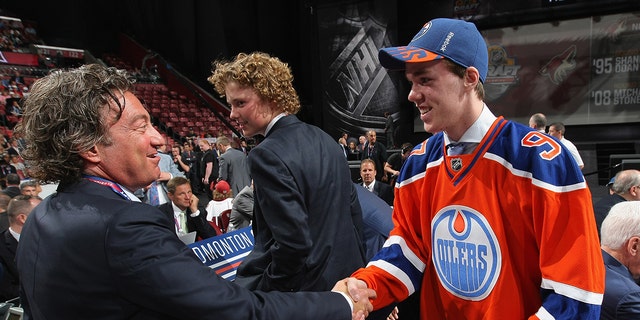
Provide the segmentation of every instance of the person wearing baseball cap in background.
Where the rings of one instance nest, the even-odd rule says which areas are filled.
[[[207,214],[206,220],[212,221],[221,215],[225,210],[231,210],[232,206],[232,201],[234,196],[229,184],[224,180],[219,180],[221,181],[211,183],[210,188],[212,192],[212,199],[208,204],[206,208]]]
[[[596,225],[599,233],[603,221],[608,214],[611,208],[617,203],[625,201],[636,201],[640,200],[640,171],[634,169],[620,170],[607,184],[609,191],[609,195],[602,197],[593,203]]]
[[[612,187],[613,187],[613,185],[615,181],[615,177],[612,177],[606,185],[607,189],[608,187],[609,193],[610,195],[615,193],[615,192]]]
[[[368,262],[367,267],[357,270],[347,282],[350,289],[369,287],[377,292],[377,298],[372,301],[375,310],[398,303],[414,293],[420,295],[421,319],[598,319],[604,290],[604,272],[589,190],[582,174],[568,150],[551,137],[518,123],[495,116],[484,102],[484,86],[487,81],[488,63],[487,44],[473,23],[452,19],[435,19],[426,23],[407,46],[380,49],[379,62],[388,70],[403,70],[411,86],[408,98],[418,109],[426,131],[434,135],[415,147],[400,171],[396,185],[393,219],[394,227],[382,250]],[[362,298],[353,292],[354,301]]]
[[[214,197],[216,192],[226,197],[229,197],[229,194],[231,194],[230,186],[225,180],[221,180],[216,183],[212,183],[212,188],[214,192]]]

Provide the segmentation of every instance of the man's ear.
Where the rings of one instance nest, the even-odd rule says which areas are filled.
[[[639,254],[640,254],[640,237],[634,236],[629,239],[627,245],[627,250],[631,255],[635,256]]]
[[[465,84],[469,84],[474,90],[476,86],[480,79],[479,71],[474,67],[467,67],[465,73]]]
[[[85,160],[90,163],[99,163],[101,160],[100,153],[96,145],[94,145],[88,150],[80,153],[80,156]]]

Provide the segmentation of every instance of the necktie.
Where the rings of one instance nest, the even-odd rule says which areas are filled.
[[[149,204],[153,205],[154,206],[158,206],[159,204],[158,186],[156,181],[153,181],[150,188],[148,193],[149,195]]]
[[[464,142],[461,142],[457,143],[452,143],[447,146],[447,152],[449,156],[453,156],[462,154],[464,152],[465,144]]]
[[[183,230],[183,232],[188,233],[186,222],[187,218],[186,217],[186,212],[182,212],[181,217],[180,215],[181,221],[181,227]]]
[[[187,234],[188,232],[186,224],[186,214],[183,210],[179,215],[179,232],[182,234]]]

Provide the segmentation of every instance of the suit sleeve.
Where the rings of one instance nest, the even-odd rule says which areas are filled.
[[[351,312],[348,302],[338,293],[326,292],[310,293],[252,292],[217,276],[214,271],[203,264],[191,250],[181,242],[169,228],[167,218],[152,207],[144,208],[136,206],[121,212],[111,225],[105,239],[109,264],[113,274],[113,280],[124,298],[152,310],[179,319],[292,319],[303,317],[310,319],[351,319]]]
[[[627,295],[620,299],[616,312],[616,319],[636,319],[640,318],[640,292],[635,292]]]
[[[216,230],[210,225],[206,219],[207,212],[204,206],[199,206],[200,215],[193,217],[189,215],[188,219],[192,222],[195,227],[197,234],[200,238],[205,239],[216,236],[217,234]]]

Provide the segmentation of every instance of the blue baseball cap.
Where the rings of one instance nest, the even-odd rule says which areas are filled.
[[[614,184],[615,180],[615,176],[610,179],[610,180],[606,185],[606,186],[612,188],[610,187]]]
[[[484,84],[488,68],[488,50],[484,39],[473,23],[457,19],[439,18],[427,22],[407,46],[383,48],[379,50],[379,60],[382,66],[391,70],[405,70],[405,63],[424,62],[447,58],[466,68],[474,67],[479,71],[480,79]]]

